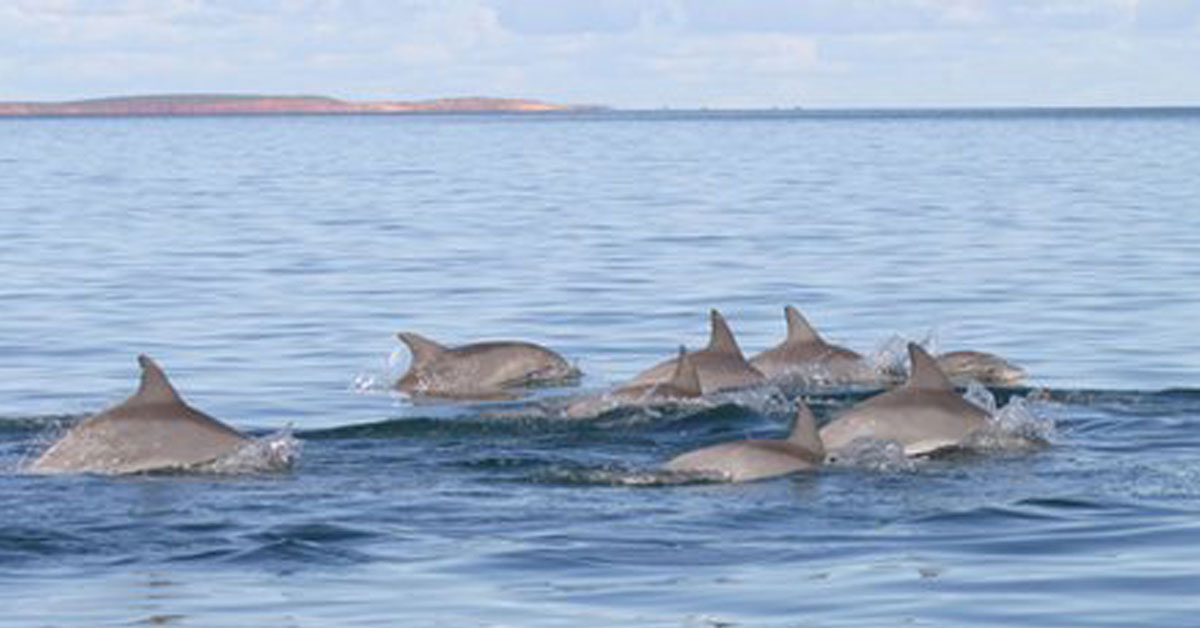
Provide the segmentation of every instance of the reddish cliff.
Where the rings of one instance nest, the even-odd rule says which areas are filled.
[[[436,112],[518,112],[563,111],[595,108],[552,104],[533,100],[478,97],[449,98],[418,101],[379,101],[357,102],[318,96],[202,95],[154,95],[106,98],[63,102],[18,102],[0,103],[0,116],[80,116],[199,115],[310,114],[401,113]]]

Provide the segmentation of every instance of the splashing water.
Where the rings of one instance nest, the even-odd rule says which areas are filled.
[[[290,470],[298,461],[302,448],[302,441],[292,436],[292,429],[288,427],[278,432],[252,440],[233,452],[210,462],[198,466],[194,470],[201,473],[224,475],[282,472]]]
[[[395,392],[394,384],[402,377],[408,366],[407,351],[401,347],[396,347],[388,356],[381,366],[358,371],[351,383],[350,388],[355,393],[386,393]]]
[[[1029,403],[1025,398],[1014,396],[1001,410],[993,415],[993,425],[1001,431],[1023,439],[1028,442],[1037,445],[1042,445],[1050,443],[1056,434],[1056,426],[1053,419],[1039,415],[1032,410]]]
[[[826,459],[828,465],[860,468],[883,472],[913,471],[916,467],[916,462],[905,454],[903,446],[894,440],[861,437],[855,439]]]
[[[611,465],[591,468],[580,468],[556,467],[541,471],[534,476],[536,480],[547,483],[573,485],[621,487],[664,487],[685,485],[723,483],[729,479],[722,474],[714,472],[679,472],[653,468],[647,469],[626,468]]]
[[[963,395],[964,399],[970,403],[977,406],[985,411],[994,418],[997,413],[997,404],[994,395],[984,385],[973,379],[968,381],[967,388]]]
[[[922,340],[914,341],[900,334],[894,334],[878,345],[868,358],[869,364],[886,380],[897,382],[904,382],[908,376],[909,361],[907,345],[911,342],[915,342],[932,355],[937,355],[938,339],[934,330],[930,330]]]

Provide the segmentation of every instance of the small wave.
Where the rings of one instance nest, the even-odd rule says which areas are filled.
[[[283,538],[264,542],[254,548],[228,554],[225,560],[237,564],[242,564],[260,568],[274,569],[286,573],[299,569],[305,569],[317,566],[345,566],[370,562],[371,557],[361,551],[301,539]]]
[[[658,469],[634,468],[617,466],[583,467],[556,466],[541,471],[533,475],[532,479],[536,482],[551,484],[594,486],[647,488],[720,483],[727,481],[721,474],[690,472],[685,473]]]
[[[36,431],[36,435],[27,443],[23,447],[22,453],[10,464],[4,464],[0,469],[6,472],[24,472],[48,449],[65,435],[69,429],[84,417],[63,415],[61,416],[35,417],[20,420],[28,423],[30,431]]]
[[[717,405],[733,405],[758,414],[770,416],[779,416],[790,415],[794,410],[794,406],[787,396],[776,386],[763,386],[715,394],[710,396],[711,400]]]
[[[0,434],[6,433],[47,432],[60,433],[70,426],[79,421],[84,415],[57,414],[52,415],[17,416],[11,417],[0,416]]]
[[[0,564],[11,565],[19,561],[37,561],[50,557],[66,555],[76,555],[87,550],[87,544],[84,538],[50,526],[23,526],[9,522],[0,531]]]

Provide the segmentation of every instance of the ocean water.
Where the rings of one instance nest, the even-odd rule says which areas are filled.
[[[0,625],[28,626],[997,626],[1191,625],[1200,607],[1200,274],[1200,110],[627,112],[562,115],[30,119],[0,120]],[[418,404],[387,389],[409,361],[393,333],[409,329],[450,344],[497,338],[524,338],[556,348],[586,372],[578,387],[544,391],[539,399],[606,390],[677,350],[706,343],[708,309],[721,309],[749,354],[781,340],[784,304],[796,304],[828,339],[871,355],[911,338],[942,350],[973,348],[1001,354],[1031,373],[1024,387],[994,393],[1023,407],[1048,442],[1041,447],[956,454],[906,465],[850,465],[744,485],[664,482],[653,469],[680,451],[724,440],[783,434],[788,405],[747,397],[700,410],[619,413],[585,421],[556,420],[515,404]],[[257,437],[288,429],[303,445],[290,471],[238,475],[38,476],[22,470],[70,422],[120,401],[136,388],[138,353],[156,357],[190,403]],[[822,422],[863,395],[836,391],[806,396]]]

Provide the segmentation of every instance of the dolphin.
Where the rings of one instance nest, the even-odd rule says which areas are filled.
[[[730,329],[724,318],[715,308],[710,313],[711,330],[709,343],[706,348],[690,353],[690,358],[695,365],[704,394],[750,387],[762,384],[766,381],[762,373],[747,362]],[[632,384],[649,384],[662,382],[670,378],[676,367],[677,357],[660,363],[639,374],[632,380]]]
[[[586,397],[577,400],[568,405],[564,414],[570,418],[580,418],[597,416],[612,409],[625,406],[634,406],[647,407],[697,399],[702,396],[701,384],[693,357],[696,353],[689,353],[681,346],[675,362],[674,372],[669,380],[655,383],[633,383],[604,394]]]
[[[1024,369],[1011,363],[999,356],[981,351],[961,350],[939,354],[936,359],[939,367],[952,381],[961,382],[973,379],[982,384],[996,386],[1008,386],[1015,385],[1022,381],[1026,375]]]
[[[789,436],[784,439],[756,439],[728,442],[691,451],[675,457],[664,465],[664,469],[675,472],[708,473],[716,474],[729,481],[738,482],[758,480],[814,468],[821,465],[826,454],[811,411],[803,401],[797,399],[797,414]]]
[[[795,307],[789,305],[784,308],[787,325],[787,335],[784,341],[772,348],[764,351],[750,359],[750,364],[772,380],[779,381],[799,380],[805,383],[822,384],[878,384],[880,379],[879,375],[861,355],[851,350],[826,342]]]
[[[181,398],[158,365],[146,355],[139,355],[138,361],[142,371],[138,391],[120,404],[83,420],[45,451],[30,467],[30,471],[48,473],[81,472],[111,474],[123,474],[172,469],[184,469],[215,460],[251,442],[238,431],[191,407]]]
[[[412,354],[409,370],[397,381],[396,388],[411,394],[470,399],[492,399],[506,397],[506,389],[557,383],[577,378],[581,374],[562,357],[549,349],[533,343],[516,341],[501,341],[481,342],[449,348],[412,332],[400,332],[396,336],[406,344]]]
[[[907,347],[911,364],[910,375],[905,385],[874,396],[852,407],[822,428],[819,434],[827,449],[836,452],[858,438],[896,441],[902,446],[906,455],[911,456],[927,454],[940,449],[957,445],[973,433],[988,424],[989,413],[968,402],[956,393],[950,381],[929,354],[917,344],[910,342]]]

